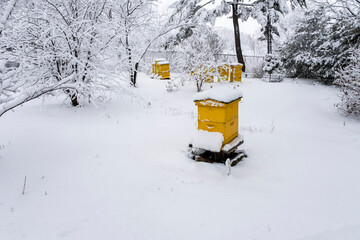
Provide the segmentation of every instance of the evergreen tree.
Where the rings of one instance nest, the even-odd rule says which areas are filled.
[[[343,11],[334,12],[329,10],[325,4],[314,9],[310,9],[305,12],[303,17],[299,21],[295,28],[295,32],[287,41],[284,45],[281,50],[286,70],[289,77],[315,78],[326,84],[330,84],[334,82],[336,71],[347,66],[348,62],[348,58],[352,53],[351,49],[359,47],[360,41],[360,19],[357,15],[353,16]]]

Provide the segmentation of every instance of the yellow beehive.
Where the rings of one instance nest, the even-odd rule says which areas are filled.
[[[234,64],[230,64],[230,82],[237,81],[241,81],[242,71],[242,69],[243,65],[238,63],[232,63]]]
[[[169,79],[170,77],[170,71],[169,62],[165,61],[160,61],[162,62],[158,62],[158,75],[160,78],[161,79]]]
[[[154,59],[153,68],[153,73],[156,75],[158,75],[159,71],[159,64],[157,63],[161,62],[166,61],[166,59],[160,58],[156,59]]]
[[[224,81],[228,81],[229,79],[229,75],[230,69],[229,64],[223,64],[219,66],[218,67],[219,78]]]
[[[219,91],[221,94],[221,90],[217,89],[213,89],[207,91],[203,93],[198,94],[197,97],[194,97],[194,101],[198,108],[198,130],[202,130],[210,132],[220,132],[224,137],[223,146],[229,143],[238,136],[238,104],[241,99],[242,95],[240,91],[232,89],[231,96],[227,98],[219,96]],[[225,95],[229,91],[226,89],[228,91],[223,91]],[[216,94],[212,94],[212,92],[217,92]]]

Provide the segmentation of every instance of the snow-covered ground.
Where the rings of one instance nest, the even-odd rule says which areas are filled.
[[[31,240],[80,239],[92,240],[133,239],[196,239],[317,240],[360,239],[360,121],[341,116],[333,105],[339,101],[337,89],[302,81],[287,80],[281,83],[267,83],[257,79],[246,79],[239,85],[244,96],[239,106],[240,131],[245,137],[244,148],[250,156],[232,169],[232,173],[228,177],[226,166],[219,164],[198,163],[186,157],[187,146],[196,129],[196,109],[191,97],[195,94],[195,87],[188,85],[173,93],[167,93],[165,86],[166,81],[153,80],[141,73],[139,88],[132,90],[144,98],[130,97],[116,97],[105,107],[72,108],[62,103],[63,99],[52,100],[48,102],[35,101],[4,115],[0,120],[0,240],[27,239]],[[27,179],[25,195],[22,194],[25,175]]]

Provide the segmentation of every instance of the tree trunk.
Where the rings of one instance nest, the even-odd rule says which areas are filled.
[[[267,44],[268,46],[267,45],[268,54],[272,54],[272,28],[270,15],[268,12],[267,21]]]
[[[68,89],[64,91],[68,94],[68,95],[70,98],[72,106],[74,106],[75,107],[80,105],[79,100],[78,102],[78,97],[76,92],[72,92],[72,91]]]
[[[238,4],[234,3],[232,4],[232,8],[233,12],[232,13],[234,30],[235,44],[236,53],[238,62],[244,65],[242,70],[245,72],[245,62],[242,53],[240,36],[239,25],[238,21],[237,10]]]
[[[73,94],[69,97],[71,97],[72,106],[74,106],[75,107],[80,105],[78,99],[77,94],[73,93],[75,94]]]
[[[136,62],[135,65],[135,70],[134,71],[132,84],[135,86],[136,86],[137,78],[137,74],[139,63],[140,62]]]

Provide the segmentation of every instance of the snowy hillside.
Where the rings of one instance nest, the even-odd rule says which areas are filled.
[[[194,85],[186,85],[176,92],[168,93],[165,87],[166,81],[153,80],[144,74],[139,74],[140,87],[132,90],[141,97],[116,97],[104,107],[87,106],[83,108],[74,108],[62,103],[64,99],[38,100],[26,104],[0,117],[0,240],[52,240],[61,239],[76,240],[147,239],[166,240],[258,239],[265,240],[329,240],[360,239],[360,122],[340,115],[334,106],[338,101],[338,89],[314,84],[310,81],[286,80],[281,83],[268,83],[255,79],[245,79],[240,85],[243,97],[239,105],[239,130],[245,139],[244,148],[249,156],[232,169],[232,173],[228,177],[226,166],[219,164],[198,163],[186,157],[187,146],[196,130],[197,118],[196,107],[192,100],[196,90]],[[25,175],[26,179],[25,195],[22,195]]]

